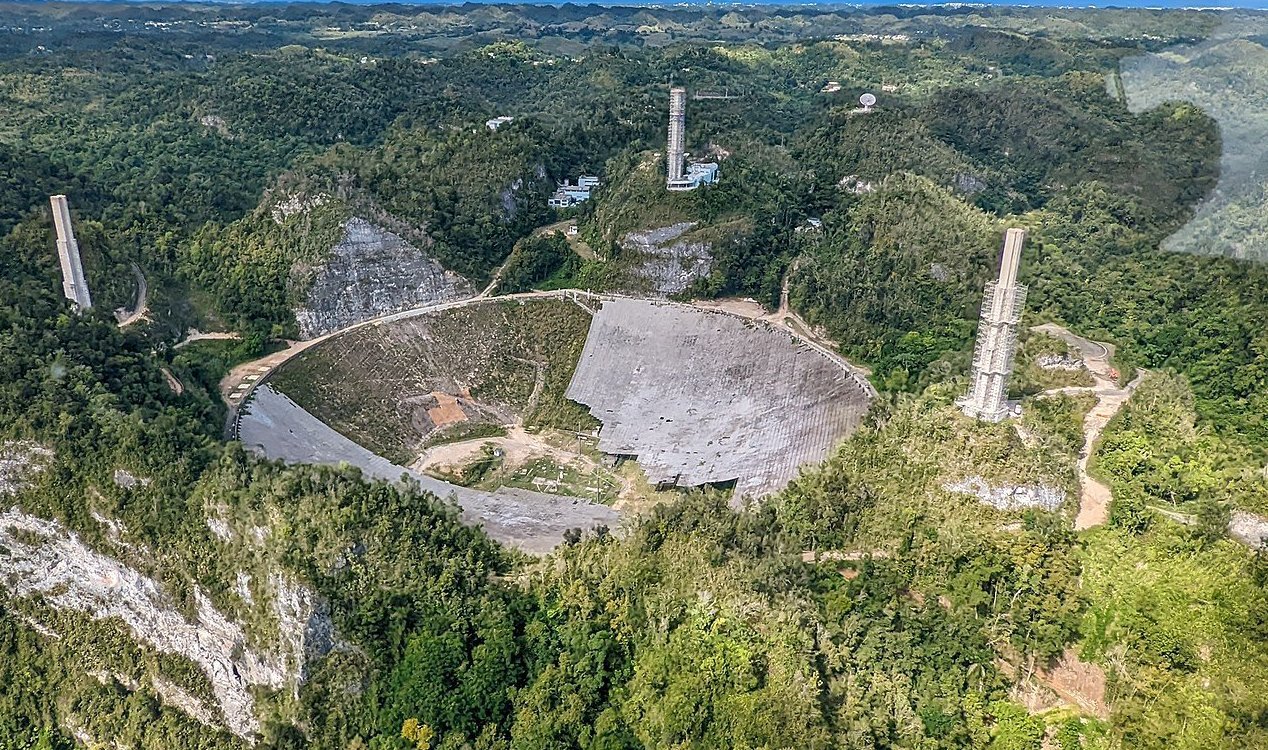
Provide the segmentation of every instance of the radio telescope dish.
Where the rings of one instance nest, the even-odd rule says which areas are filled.
[[[869,109],[876,104],[877,98],[871,93],[865,93],[860,96],[859,101],[862,106],[866,109]]]

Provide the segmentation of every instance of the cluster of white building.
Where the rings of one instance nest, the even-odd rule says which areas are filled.
[[[566,180],[558,184],[555,192],[548,200],[548,204],[551,208],[560,209],[570,208],[587,200],[591,197],[591,191],[600,185],[600,179],[596,176],[580,175],[575,185]]]

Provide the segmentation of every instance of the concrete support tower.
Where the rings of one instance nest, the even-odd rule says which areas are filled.
[[[685,161],[684,150],[685,117],[686,101],[686,88],[675,87],[670,89],[670,99],[667,150],[667,186],[671,187],[676,183],[682,183],[684,179],[684,165]]]
[[[92,305],[91,299],[81,261],[78,245],[74,235],[66,195],[55,195],[50,198],[57,237],[57,246],[63,278],[63,287],[66,298],[72,301],[80,311],[89,310]]]
[[[989,282],[986,286],[972,368],[972,380],[969,392],[957,403],[965,414],[985,421],[998,422],[1009,416],[1010,407],[1007,401],[1007,384],[1012,371],[1017,339],[1017,333],[1027,294],[1027,287],[1016,282],[1017,272],[1026,233],[1024,229],[1010,227],[1005,234],[1003,252],[998,280]]]

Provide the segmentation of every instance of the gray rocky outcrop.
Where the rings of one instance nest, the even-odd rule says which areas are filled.
[[[953,493],[974,496],[982,503],[1000,510],[1011,511],[1036,508],[1048,511],[1056,511],[1065,500],[1065,492],[1061,489],[1045,485],[1007,485],[993,486],[980,476],[972,476],[957,482],[944,484],[942,488]]]
[[[44,470],[53,457],[52,451],[36,443],[28,441],[0,441],[0,496],[11,495],[26,486],[30,478]]]
[[[1085,369],[1085,365],[1082,359],[1067,353],[1062,353],[1058,354],[1045,354],[1036,358],[1036,363],[1041,369],[1050,370],[1060,370],[1073,371]]]
[[[1228,530],[1231,537],[1255,550],[1268,544],[1268,518],[1243,511],[1233,511],[1229,523]]]
[[[624,250],[639,254],[639,261],[633,271],[635,276],[648,282],[652,292],[661,295],[679,294],[689,288],[694,281],[705,277],[710,273],[713,263],[710,243],[680,239],[683,235],[696,226],[696,222],[682,222],[673,225],[625,234],[620,243]]]
[[[988,186],[986,182],[980,178],[971,174],[965,173],[957,173],[954,177],[953,184],[955,189],[962,194],[972,196],[985,190]]]
[[[322,193],[314,196],[288,195],[278,200],[269,211],[274,223],[281,224],[292,216],[308,212],[325,204],[330,201],[330,196]]]
[[[383,314],[467,297],[475,294],[469,283],[461,277],[444,269],[440,264],[400,236],[364,219],[354,217],[345,222],[343,239],[332,248],[327,259],[314,269],[314,275],[303,306],[295,312],[302,338],[313,338]]]
[[[253,691],[259,688],[297,692],[310,659],[333,648],[334,632],[327,613],[310,590],[280,574],[269,575],[272,616],[278,627],[278,642],[268,648],[253,647],[248,641],[242,625],[222,614],[199,588],[193,589],[197,615],[192,621],[175,609],[170,595],[156,582],[116,559],[95,552],[58,523],[34,517],[13,508],[0,514],[0,588],[15,598],[34,598],[55,609],[78,612],[97,620],[114,619],[125,625],[137,640],[160,652],[181,655],[201,668],[215,696],[218,712],[200,703],[198,709],[184,705],[194,718],[205,721],[217,714],[217,723],[250,742],[259,730]],[[156,686],[165,699],[181,707],[187,702],[182,694]]]

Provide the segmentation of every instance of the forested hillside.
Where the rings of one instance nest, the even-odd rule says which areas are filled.
[[[935,8],[852,9],[540,6],[8,4],[0,6],[0,611],[0,750],[83,747],[328,749],[979,748],[1002,750],[1268,747],[1268,561],[1225,534],[1235,514],[1268,514],[1268,271],[1261,264],[1160,250],[1217,185],[1221,129],[1205,110],[1178,100],[1133,113],[1112,85],[1120,59],[1199,41],[1240,16],[1210,11]],[[831,456],[759,506],[732,508],[722,488],[690,491],[614,528],[575,533],[541,560],[500,547],[443,499],[344,469],[269,464],[225,436],[219,381],[232,366],[288,345],[314,276],[355,218],[383,227],[460,278],[464,294],[572,287],[629,291],[643,261],[626,237],[689,224],[674,237],[708,257],[675,295],[787,306],[869,373],[881,395],[864,425]],[[1113,345],[1123,385],[1144,370],[1122,412],[1086,447],[1084,421],[1096,406],[1087,375],[1041,369],[1038,353],[1066,355],[1063,342],[1027,334],[1016,382],[1024,417],[998,426],[969,422],[951,404],[963,392],[983,283],[995,274],[1001,231],[1029,228],[1020,279],[1030,287],[1026,325],[1049,321]],[[689,88],[687,151],[720,164],[720,183],[682,194],[664,191],[665,110],[670,83]],[[76,315],[62,297],[47,195],[67,193],[97,310]],[[1113,499],[1105,526],[1073,532],[1083,451]],[[559,213],[545,203],[558,180],[600,177],[591,200]],[[133,263],[149,284],[147,318],[122,329],[111,314],[136,294]],[[138,616],[207,638],[147,638]],[[194,328],[224,337],[175,347]],[[90,570],[78,589],[55,576]],[[858,111],[863,91],[878,95],[875,110]],[[537,406],[573,414],[561,397]]]

